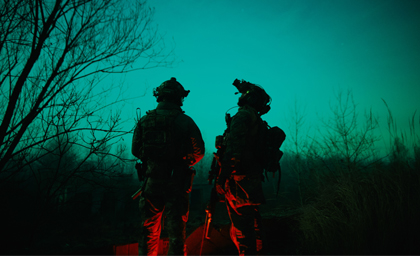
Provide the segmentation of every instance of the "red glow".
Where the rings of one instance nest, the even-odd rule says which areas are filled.
[[[138,243],[131,243],[133,244],[119,245],[114,245],[113,248],[113,254],[116,255],[138,255]],[[159,246],[158,255],[167,255],[168,252],[169,242],[168,238],[161,238],[159,241]]]
[[[221,227],[217,229],[213,228],[209,230],[209,239],[205,239],[202,246],[202,255],[237,255],[238,252],[236,247],[230,238],[229,233],[230,228],[230,224]],[[198,228],[194,232],[190,234],[186,240],[186,245],[187,255],[200,255],[201,244],[203,236],[204,224]],[[132,243],[134,244],[118,245],[113,246],[113,251],[114,255],[138,255],[138,243]],[[168,238],[161,238],[159,242],[159,249],[158,255],[167,255],[169,244]]]

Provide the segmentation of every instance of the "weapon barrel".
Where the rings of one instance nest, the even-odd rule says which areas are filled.
[[[142,185],[140,189],[135,192],[132,196],[132,198],[133,200],[137,198],[139,196],[140,196],[144,189],[145,189],[148,178],[146,176],[146,179],[144,180]]]
[[[206,239],[210,239],[209,233],[210,227],[212,220],[212,214],[211,212],[206,210],[207,214],[206,219],[207,220],[205,228],[205,237]]]
[[[143,188],[141,188],[137,191],[131,196],[133,200],[137,198],[137,197],[141,195],[142,191]]]

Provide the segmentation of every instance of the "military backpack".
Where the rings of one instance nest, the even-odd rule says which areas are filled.
[[[173,161],[176,157],[176,150],[174,130],[174,122],[178,115],[182,113],[180,110],[168,110],[162,109],[156,110],[148,111],[141,124],[143,145],[141,151],[141,159],[145,159],[155,161]]]
[[[270,127],[267,122],[263,121],[260,128],[259,135],[260,146],[259,147],[259,157],[262,164],[266,172],[273,172],[280,171],[280,166],[279,162],[283,154],[280,148],[286,137],[286,135],[283,130],[276,126]]]

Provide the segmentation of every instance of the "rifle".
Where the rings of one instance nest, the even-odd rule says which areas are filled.
[[[138,196],[140,196],[141,195],[145,188],[148,178],[149,177],[146,177],[140,189],[138,190],[131,196],[134,201]]]
[[[215,146],[218,152],[212,154],[214,154],[208,178],[209,184],[210,186],[214,180],[214,184],[212,188],[210,196],[210,200],[205,210],[206,214],[205,222],[203,230],[203,235],[201,243],[200,252],[200,256],[202,253],[203,245],[205,239],[210,239],[210,230],[212,227],[212,221],[215,208],[217,202],[224,202],[224,199],[219,197],[217,193],[216,186],[216,180],[220,173],[221,169],[221,161],[224,155],[225,149],[225,138],[229,132],[229,128],[231,120],[232,119],[229,113],[226,112],[225,116],[225,120],[227,125],[227,129],[225,130],[223,135],[216,136]]]
[[[212,220],[215,209],[216,203],[221,201],[217,194],[216,189],[216,179],[220,172],[221,166],[220,167],[219,157],[220,157],[217,153],[213,153],[214,155],[208,177],[209,184],[210,186],[214,180],[214,184],[211,190],[210,199],[205,211],[206,213],[205,222],[203,230],[203,234],[201,244],[200,251],[200,255],[202,255],[202,251],[205,238],[206,239],[210,239],[210,230],[212,227]]]
[[[143,183],[139,190],[138,190],[131,196],[134,201],[138,196],[140,196],[144,189],[147,181],[147,177],[145,177],[145,171],[147,167],[146,168],[146,163],[143,164],[143,163],[137,160],[136,164],[135,165],[135,169],[136,169],[139,181],[142,182],[143,180]],[[136,125],[140,125],[141,113],[141,108],[138,107],[136,110],[136,116],[135,121]]]
[[[145,174],[147,167],[146,168],[146,163],[143,163],[137,162],[135,166],[135,167],[137,171],[139,181],[142,182],[143,180],[143,183],[140,189],[138,190],[131,196],[134,201],[138,196],[140,196],[143,191],[144,191],[148,178]]]

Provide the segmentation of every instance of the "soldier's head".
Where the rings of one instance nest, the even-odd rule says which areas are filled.
[[[188,95],[190,91],[188,90],[184,90],[183,86],[178,82],[177,83],[176,78],[172,77],[171,79],[164,82],[159,86],[153,90],[153,95],[157,98],[157,102],[167,101],[170,102],[174,103],[180,106],[184,105],[183,104],[183,99]]]
[[[233,84],[238,90],[241,95],[238,101],[238,106],[243,106],[248,105],[252,107],[261,115],[266,114],[271,108],[269,104],[271,103],[271,97],[266,93],[264,89],[257,85],[247,82],[247,81],[235,79]]]

